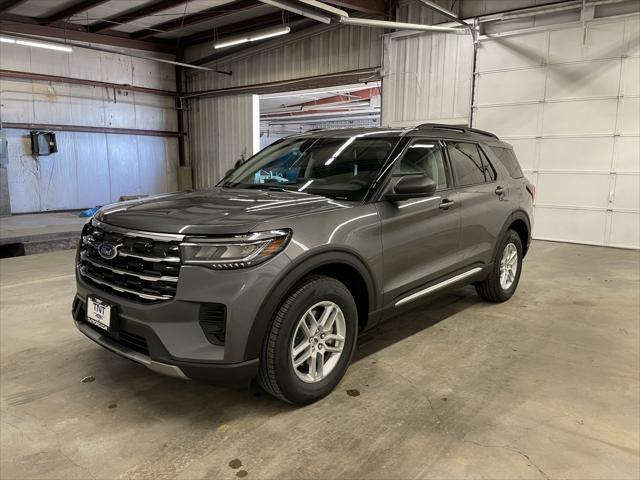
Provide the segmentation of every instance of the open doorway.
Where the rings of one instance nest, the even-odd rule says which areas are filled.
[[[314,129],[361,127],[380,127],[380,81],[349,85],[260,95],[260,149],[264,148],[280,138]]]

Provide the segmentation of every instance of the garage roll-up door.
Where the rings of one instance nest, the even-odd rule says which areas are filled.
[[[492,36],[481,41],[477,61],[474,127],[491,130],[513,145],[527,176],[537,187],[534,238],[623,247],[640,248],[640,16],[634,16],[589,22],[585,31],[580,23],[508,36]]]

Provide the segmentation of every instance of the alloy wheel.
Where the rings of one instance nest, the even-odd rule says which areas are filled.
[[[304,313],[296,325],[290,348],[290,358],[297,377],[305,383],[316,383],[327,377],[336,366],[341,356],[345,344],[346,326],[344,314],[338,305],[330,301],[324,301],[315,304]]]
[[[505,247],[500,264],[500,284],[503,290],[508,290],[513,284],[516,277],[518,266],[518,253],[516,245],[513,243],[508,243]]]

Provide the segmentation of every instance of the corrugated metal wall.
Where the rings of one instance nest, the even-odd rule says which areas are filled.
[[[204,77],[201,81],[204,89],[222,88],[257,84],[368,68],[380,66],[382,50],[381,40],[382,30],[352,26],[311,28],[309,33],[283,36],[246,51],[238,56],[222,58],[207,65],[212,68],[233,72],[232,76],[222,75],[199,71],[190,73],[191,77]],[[185,54],[187,60],[204,57],[214,52],[212,42],[189,48]]]
[[[194,188],[211,188],[222,178],[227,170],[231,169],[238,160],[249,158],[257,148],[255,135],[255,128],[259,132],[259,109],[256,114],[257,95],[234,95],[211,98],[206,98],[195,101],[189,114],[190,150],[192,160],[194,184]]]
[[[425,32],[402,37],[385,37],[384,48],[382,111],[382,126],[410,126],[427,122],[452,123],[467,124],[469,115],[473,50],[471,35],[456,35]],[[429,24],[442,22],[443,18],[429,9],[414,2],[405,2],[400,5],[399,20],[404,21]]]
[[[177,139],[171,138],[90,133],[57,132],[58,153],[45,157],[33,158],[28,131],[8,129],[7,134],[9,146],[8,174],[12,213],[81,208],[117,201],[120,195],[150,194],[176,190],[178,162]],[[1,122],[74,125],[171,131],[177,131],[177,117],[173,98],[148,94],[90,86],[3,79],[0,83],[0,118]],[[172,66],[130,57],[125,54],[109,54],[76,47],[72,53],[67,53],[2,43],[0,47],[0,69],[47,74],[175,91],[175,72]]]
[[[256,85],[267,82],[296,79],[312,76],[376,67],[381,63],[382,30],[346,26],[329,28],[314,28],[310,34],[288,36],[252,49],[238,57],[223,59],[210,65],[221,70],[234,72],[232,76],[201,72],[190,72],[187,83],[189,92],[237,86]],[[189,101],[189,142],[191,158],[194,169],[194,186],[213,186],[241,155],[249,156],[254,144],[252,133],[255,117],[251,95],[236,95],[227,97],[195,99]],[[205,45],[190,49],[186,58],[193,59],[212,53],[212,45]]]

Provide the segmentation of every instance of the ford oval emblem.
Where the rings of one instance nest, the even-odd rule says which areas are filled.
[[[107,260],[111,260],[115,258],[118,254],[117,246],[109,243],[102,243],[98,248],[98,252],[101,257]]]

